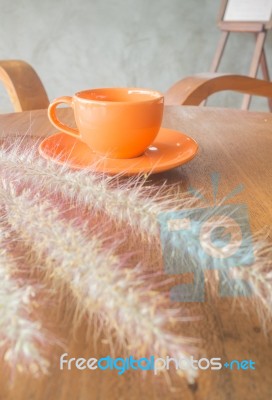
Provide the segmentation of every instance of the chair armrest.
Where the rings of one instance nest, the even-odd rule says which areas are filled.
[[[42,83],[39,77],[33,68],[26,62],[19,60],[4,60],[0,62],[0,79],[3,83],[9,95],[15,111],[23,111],[48,108],[49,103],[49,99]]]
[[[221,91],[230,90],[252,95],[262,96],[272,98],[272,82],[251,78],[246,76],[226,74],[210,73],[203,74],[198,74],[181,80],[174,84],[165,94],[165,104],[170,105],[199,105],[204,100],[212,94]]]

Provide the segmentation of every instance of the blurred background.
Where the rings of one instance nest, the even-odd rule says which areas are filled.
[[[0,0],[0,59],[22,59],[30,63],[36,70],[41,78],[48,93],[50,100],[61,95],[71,95],[80,90],[93,87],[114,86],[135,86],[151,88],[164,91],[179,79],[200,72],[208,72],[221,33],[216,26],[216,20],[220,5],[220,0],[64,0],[11,0]],[[233,33],[228,42],[219,71],[243,74],[247,74],[254,47],[254,35]],[[228,107],[240,106],[241,96],[236,94],[217,94],[209,101],[209,105],[220,105]],[[8,112],[12,110],[7,96],[1,87],[0,96],[0,112]],[[272,36],[270,32],[266,42],[267,61],[272,74]],[[253,100],[252,108],[260,110],[268,110],[265,99]]]

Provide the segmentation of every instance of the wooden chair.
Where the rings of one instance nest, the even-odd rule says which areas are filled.
[[[9,95],[11,101],[14,107],[15,111],[23,111],[48,108],[49,100],[44,87],[39,77],[33,68],[26,62],[19,60],[4,60],[0,62],[0,78]]]
[[[237,75],[214,73],[207,73],[203,74],[196,74],[198,75],[188,77],[177,82],[165,93],[165,103],[169,105],[199,105],[211,95],[219,91],[230,90],[252,95],[268,97],[269,107],[270,111],[272,111],[272,82],[249,77],[245,76]]]
[[[272,82],[257,79],[245,76],[213,73],[206,74],[200,74],[183,79],[174,84],[165,94],[165,104],[172,105],[199,105],[212,94],[225,90],[231,90],[252,95],[269,97],[269,103],[270,111],[272,111]],[[23,111],[48,108],[49,100],[45,89],[37,73],[29,64],[24,61],[18,60],[5,60],[0,62],[0,79],[4,85],[9,95],[15,111]]]

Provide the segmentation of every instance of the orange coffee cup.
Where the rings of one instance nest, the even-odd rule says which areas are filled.
[[[55,99],[49,106],[48,111],[48,115],[51,122],[56,128],[84,142],[95,152],[111,158],[133,158],[141,155],[154,140],[158,133],[162,122],[164,97],[160,92],[146,89],[134,88],[100,88],[96,89],[85,90],[77,93],[72,97],[65,96]],[[56,115],[56,107],[62,103],[68,104],[74,111],[75,120],[78,129],[71,128],[60,121]]]

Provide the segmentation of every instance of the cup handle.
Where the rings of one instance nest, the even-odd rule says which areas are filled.
[[[63,103],[68,105],[73,108],[73,98],[69,96],[63,96],[56,99],[51,103],[50,104],[48,108],[48,117],[51,123],[58,129],[74,137],[79,138],[80,136],[78,129],[73,128],[66,125],[59,120],[56,115],[56,110],[58,105]]]

